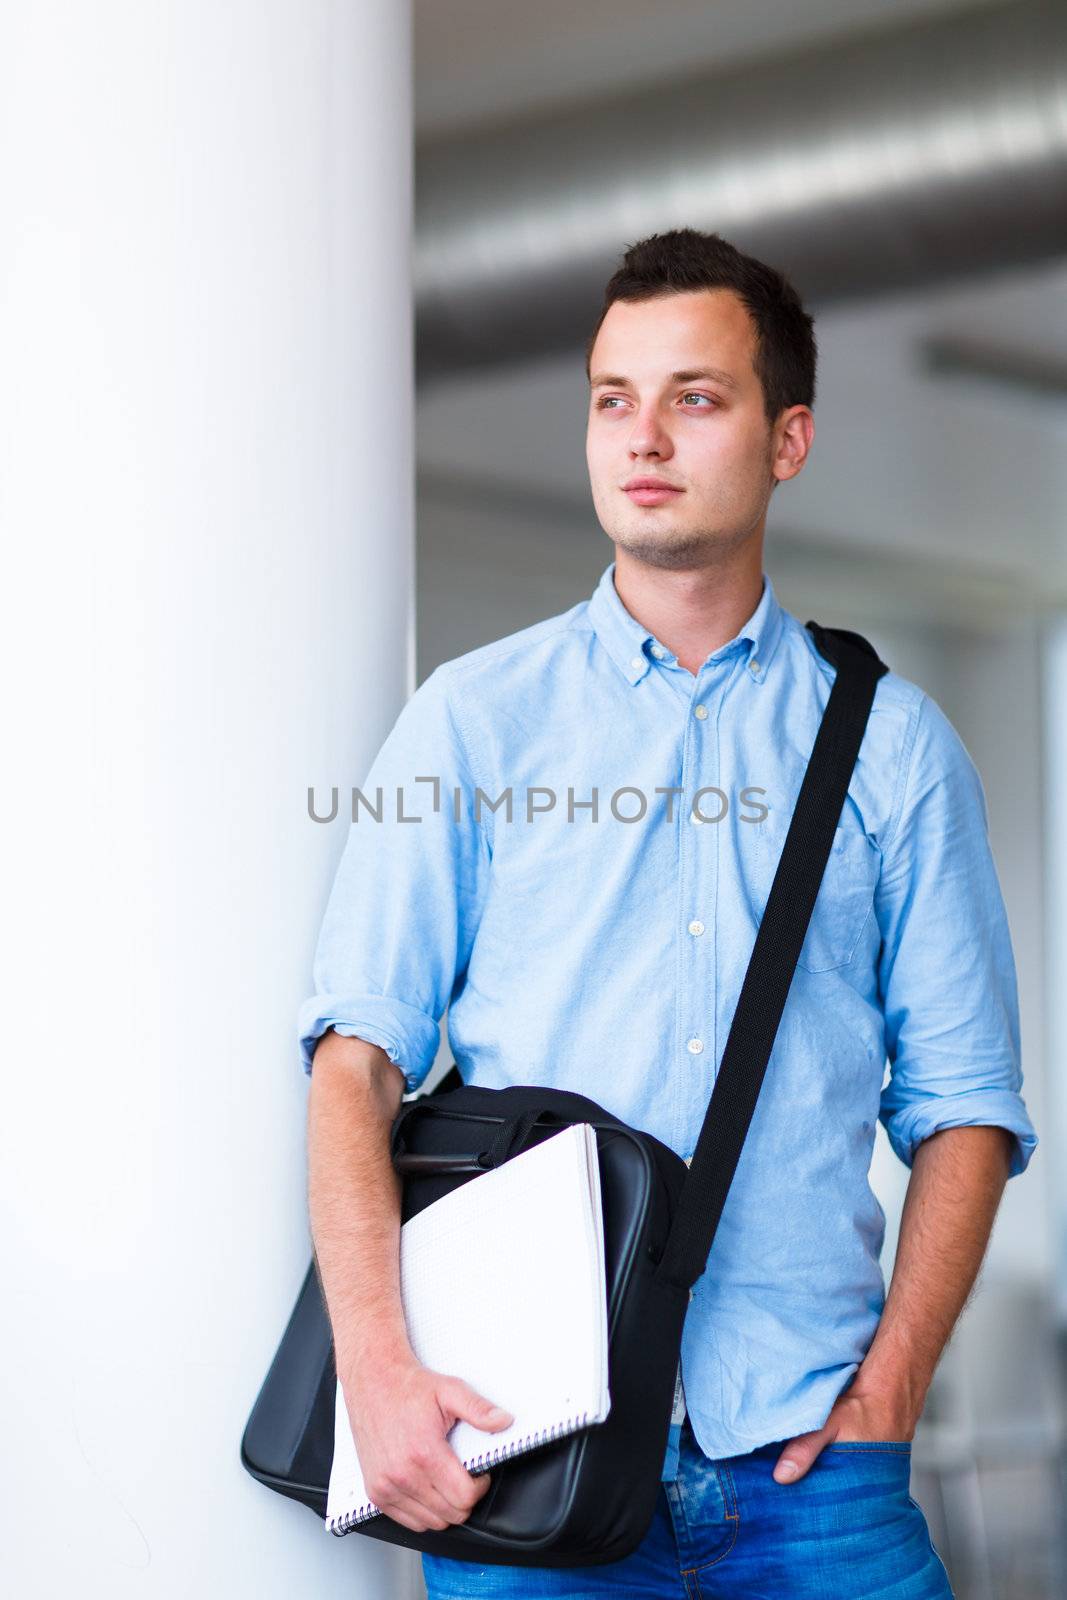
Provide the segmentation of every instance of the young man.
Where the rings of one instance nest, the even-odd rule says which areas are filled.
[[[304,1065],[312,1074],[309,1110],[310,1212],[341,1376],[369,1493],[381,1508],[413,1530],[462,1522],[491,1481],[465,1472],[444,1436],[458,1416],[493,1430],[511,1420],[456,1376],[422,1369],[407,1343],[398,1291],[399,1183],[388,1161],[388,1133],[404,1092],[420,1086],[434,1059],[446,1005],[452,1052],[466,1080],[493,1086],[539,1082],[582,1092],[690,1158],[834,670],[777,598],[762,563],[770,493],[803,469],[812,444],[816,352],[811,319],[782,275],[714,236],[680,229],[628,249],[589,345],[588,466],[597,515],[616,552],[588,601],[436,668],[403,709],[362,790],[383,821],[362,809],[347,841],[320,933],[313,995],[299,1019]],[[1037,1140],[1022,1099],[1015,971],[978,774],[951,723],[922,689],[892,671],[882,677],[751,1128],[709,1261],[689,1306],[681,1349],[687,1414],[647,1539],[628,1559],[598,1568],[514,1568],[422,1557],[430,1596],[769,1595],[908,1600],[951,1593],[919,1508],[909,1496],[910,1443],[937,1360],[977,1275],[1006,1178],[1025,1169]],[[878,1263],[885,1221],[867,1179],[878,1118],[911,1173],[889,1298]]]

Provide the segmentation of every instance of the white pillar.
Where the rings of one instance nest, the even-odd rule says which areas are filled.
[[[295,1040],[296,1007],[310,989],[312,944],[345,829],[308,820],[306,787],[357,784],[413,684],[410,16],[403,0],[28,0],[4,7],[0,24],[0,508],[5,536],[0,629],[11,715],[3,791],[7,949],[1,1169],[6,1197],[3,1344],[5,1583],[22,1599],[381,1597],[421,1593],[417,1557],[356,1536],[335,1540],[308,1511],[255,1484],[239,1466],[239,1437],[309,1259],[304,1138],[306,1091]]]

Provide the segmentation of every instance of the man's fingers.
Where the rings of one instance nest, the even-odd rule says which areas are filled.
[[[515,1417],[504,1408],[478,1393],[469,1383],[453,1374],[441,1377],[437,1387],[438,1401],[446,1415],[450,1426],[453,1418],[460,1418],[485,1431],[498,1431],[511,1425]]]
[[[465,1521],[473,1507],[489,1488],[489,1474],[473,1475],[463,1466],[455,1452],[445,1441],[439,1441],[438,1446],[421,1458],[410,1478],[396,1485],[388,1504],[380,1505],[388,1514],[413,1526],[406,1518],[422,1518],[423,1527],[428,1522],[439,1531],[439,1524],[451,1525]]]
[[[464,1466],[447,1442],[444,1447],[443,1458],[439,1468],[435,1464],[433,1476],[435,1484],[443,1495],[456,1506],[458,1512],[468,1509],[488,1491],[490,1476],[488,1472],[473,1474]]]
[[[786,1484],[797,1481],[806,1474],[831,1436],[824,1430],[799,1436],[790,1441],[779,1457],[773,1472],[775,1482]]]
[[[474,1475],[465,1468],[453,1449],[446,1441],[442,1441],[440,1450],[436,1451],[428,1469],[433,1488],[450,1507],[451,1520],[458,1520],[468,1515],[469,1511],[488,1489],[489,1473]]]
[[[409,1496],[403,1496],[379,1508],[396,1521],[412,1531],[419,1532],[430,1530],[441,1531],[448,1525],[448,1519],[440,1516],[425,1505]]]
[[[423,1481],[415,1488],[403,1490],[397,1489],[388,1504],[380,1506],[383,1511],[417,1532],[429,1527],[437,1531],[463,1520],[465,1515],[461,1508],[452,1504],[428,1481]]]

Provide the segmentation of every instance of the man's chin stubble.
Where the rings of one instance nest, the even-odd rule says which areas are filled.
[[[678,530],[665,529],[642,531],[623,529],[609,533],[611,540],[635,559],[647,565],[669,570],[679,570],[698,565],[705,566],[730,557],[745,540],[746,534],[728,534],[720,531]]]

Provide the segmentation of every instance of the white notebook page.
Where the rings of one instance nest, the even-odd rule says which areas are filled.
[[[401,1293],[410,1342],[421,1363],[439,1372],[461,1376],[479,1392],[514,1415],[514,1423],[494,1433],[457,1420],[447,1438],[465,1466],[475,1469],[590,1423],[603,1421],[609,1413],[607,1313],[599,1166],[594,1128],[583,1122],[567,1128],[456,1189],[403,1224],[400,1243]],[[326,1528],[339,1532],[377,1511],[367,1495],[339,1382],[335,1399],[335,1448],[328,1495]]]

